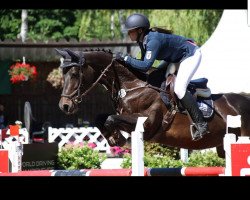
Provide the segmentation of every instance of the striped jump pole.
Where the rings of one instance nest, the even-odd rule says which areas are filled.
[[[225,167],[181,167],[179,168],[149,168],[147,171],[147,176],[218,176],[225,173]]]
[[[130,169],[83,169],[81,170],[40,170],[26,171],[22,171],[14,173],[0,173],[0,176],[131,176],[132,172],[132,170]]]
[[[87,171],[86,176],[131,176],[132,172],[132,170],[130,169],[92,169]]]
[[[0,173],[0,176],[132,176],[132,170],[130,169],[84,169],[80,170],[40,170],[26,171],[22,171],[14,173]],[[182,168],[145,168],[142,175],[145,176],[219,176],[220,174],[224,174],[226,168],[222,167],[184,167]]]

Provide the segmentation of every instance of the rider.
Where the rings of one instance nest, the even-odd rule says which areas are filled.
[[[145,72],[151,68],[155,60],[161,60],[170,63],[180,63],[180,64],[174,87],[174,92],[180,100],[182,104],[187,110],[195,124],[196,131],[193,135],[198,136],[192,140],[199,140],[207,133],[209,133],[207,123],[204,119],[202,113],[199,109],[197,104],[191,94],[186,89],[191,79],[198,68],[202,57],[200,49],[192,39],[173,34],[171,31],[155,27],[150,29],[150,23],[147,17],[141,14],[131,14],[126,20],[125,27],[129,36],[132,41],[137,41],[141,50],[142,55],[141,60],[133,58],[128,55],[124,57],[119,53],[116,55],[116,59],[124,62],[134,68]]]

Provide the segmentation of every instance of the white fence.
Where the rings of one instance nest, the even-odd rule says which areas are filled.
[[[89,143],[93,143],[97,145],[94,149],[101,151],[106,151],[108,154],[110,151],[110,147],[107,141],[102,135],[100,131],[97,127],[91,127],[83,128],[85,127],[77,128],[55,128],[49,127],[48,132],[48,142],[50,143],[54,142],[58,142],[59,151],[65,144],[69,142],[73,142],[73,144],[76,144],[81,143],[85,141]]]

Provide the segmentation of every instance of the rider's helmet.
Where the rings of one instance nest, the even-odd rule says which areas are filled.
[[[133,14],[129,16],[126,20],[125,24],[125,28],[127,31],[138,28],[142,28],[149,29],[150,25],[150,23],[148,19],[145,15],[139,14]]]

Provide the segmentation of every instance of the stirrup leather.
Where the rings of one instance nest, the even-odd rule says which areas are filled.
[[[166,130],[170,127],[171,124],[174,119],[176,112],[176,111],[177,110],[173,109],[169,111],[164,115],[163,119],[162,124],[163,129]]]

